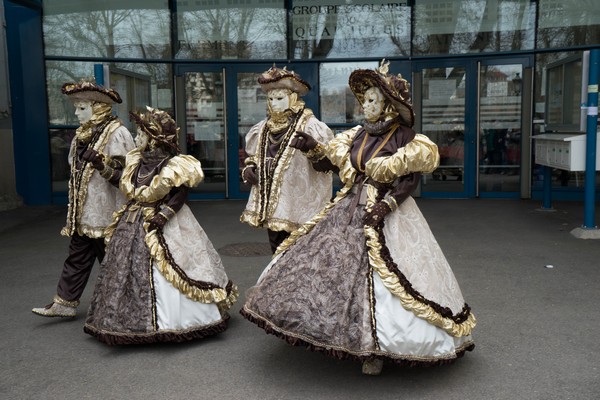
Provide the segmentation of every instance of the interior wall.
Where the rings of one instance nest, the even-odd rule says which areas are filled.
[[[22,205],[22,201],[16,192],[16,188],[13,137],[11,118],[10,96],[7,58],[6,35],[6,26],[4,14],[4,3],[0,1],[0,22],[2,27],[0,30],[0,211],[16,208]]]

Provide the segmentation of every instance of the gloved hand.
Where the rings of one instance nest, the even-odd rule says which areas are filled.
[[[311,136],[301,131],[297,131],[290,142],[290,146],[294,148],[298,149],[305,153],[313,149],[317,146],[318,142]]]
[[[87,149],[82,155],[82,160],[90,162],[93,168],[100,171],[104,169],[105,165],[103,160],[103,156],[98,152],[97,151],[92,149]]]
[[[375,226],[379,224],[383,221],[384,217],[391,212],[391,208],[384,202],[378,202],[373,206],[371,210],[366,213],[363,218],[363,224],[371,226]]]
[[[254,185],[258,184],[258,180],[256,176],[256,165],[251,165],[247,167],[242,171],[242,177],[244,181],[252,185]]]
[[[161,214],[157,213],[150,219],[149,224],[149,229],[150,231],[155,230],[162,230],[162,229],[167,222],[168,220]]]

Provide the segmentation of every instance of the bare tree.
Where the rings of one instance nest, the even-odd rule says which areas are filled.
[[[44,29],[46,50],[46,54],[56,55],[94,56],[111,58],[115,56],[115,34],[121,23],[128,20],[133,13],[133,10],[102,10],[82,13],[51,15],[44,17]]]

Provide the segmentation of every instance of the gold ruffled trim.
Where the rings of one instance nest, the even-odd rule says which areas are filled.
[[[399,278],[387,268],[385,261],[380,257],[382,245],[379,241],[379,236],[375,229],[369,226],[365,226],[364,231],[367,238],[367,242],[369,262],[372,268],[378,273],[387,289],[400,300],[403,307],[417,316],[438,327],[455,337],[461,337],[470,335],[476,324],[475,316],[471,312],[465,321],[459,324],[448,318],[442,316],[431,307],[418,301],[412,296],[408,294],[400,282]]]
[[[156,230],[146,233],[145,241],[154,262],[157,268],[164,278],[169,282],[183,294],[192,300],[203,303],[217,303],[220,309],[227,310],[234,304],[239,294],[237,286],[233,286],[229,294],[227,293],[226,288],[202,289],[192,285],[183,279],[181,277],[170,264],[166,258],[165,251],[158,240]],[[144,208],[144,216],[152,214],[152,209]],[[144,223],[144,228],[147,229],[148,223]]]
[[[350,158],[350,147],[355,136],[362,126],[357,126],[349,130],[343,132],[339,134],[326,145],[325,152],[327,158],[335,165],[339,168],[338,174],[341,180],[345,184],[353,184],[357,172],[353,167]]]
[[[422,134],[416,134],[415,138],[403,147],[399,148],[395,154],[387,157],[376,157],[368,161],[365,166],[365,171],[366,175],[378,182],[385,183],[389,183],[400,177],[414,172],[431,173],[439,166],[440,158],[437,145],[426,136]]]
[[[260,215],[256,212],[248,210],[244,210],[240,218],[241,222],[249,224],[251,226],[259,228],[267,228],[274,231],[284,231],[291,232],[299,228],[300,224],[285,219],[271,218],[267,221],[261,221]]]
[[[256,157],[254,156],[249,156],[244,160],[244,164],[247,166],[251,164],[257,165],[256,164]]]
[[[104,237],[105,227],[94,227],[84,224],[80,224],[79,227],[78,231],[79,233],[91,238],[96,239],[102,238]]]
[[[382,350],[379,348],[371,350],[352,350],[346,347],[322,343],[311,337],[287,330],[280,327],[270,320],[250,309],[245,304],[242,309],[242,314],[248,319],[264,329],[268,332],[273,331],[277,333],[275,335],[284,339],[293,338],[299,339],[309,345],[322,349],[326,349],[326,352],[343,352],[353,356],[363,357],[377,355],[375,356],[387,357],[393,360],[397,360],[433,363],[445,360],[451,361],[456,359],[458,354],[468,350],[474,346],[474,342],[469,340],[457,347],[452,351],[444,354],[434,355],[424,355],[426,356],[407,354],[398,354]]]
[[[124,213],[127,208],[127,204],[123,204],[121,208],[113,213],[112,222],[105,228],[104,233],[104,242],[107,247],[115,231],[120,219]]]
[[[466,320],[459,324],[448,318],[443,317],[430,306],[422,303],[406,292],[399,279],[396,275],[389,271],[384,260],[380,256],[381,246],[377,232],[371,226],[366,226],[364,230],[367,241],[369,264],[380,276],[383,283],[390,292],[400,300],[403,307],[417,316],[442,329],[452,336],[456,337],[469,336],[476,325],[476,318],[471,312]],[[318,214],[295,231],[279,246],[273,257],[285,251],[296,242],[298,238],[310,232],[318,222],[325,218],[330,209],[334,207],[339,201],[345,197],[352,187],[351,183],[339,191],[337,196]]]
[[[283,182],[285,173],[291,163],[292,157],[295,153],[296,149],[290,146],[287,146],[274,172],[273,181],[268,198],[268,206],[266,211],[265,220],[271,219],[279,203],[281,189]],[[311,109],[305,109],[304,110],[296,125],[295,130],[303,131],[308,120],[313,114]],[[260,199],[265,201],[264,197]],[[262,134],[265,134],[264,129]]]
[[[120,183],[120,188],[126,195],[128,199],[134,199],[141,202],[155,202],[164,198],[173,187],[178,187],[182,186],[193,187],[197,186],[204,178],[204,174],[201,167],[200,161],[189,155],[179,155],[171,158],[165,166],[160,170],[159,174],[155,175],[149,185],[141,186],[137,188],[134,186],[132,177],[142,157],[141,153],[139,149],[135,149],[128,153],[125,168]]]

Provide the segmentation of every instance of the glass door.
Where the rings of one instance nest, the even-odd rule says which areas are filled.
[[[499,64],[501,63],[479,63],[478,106],[478,139],[479,147],[478,158],[477,181],[478,195],[482,197],[517,197],[520,191],[522,138],[523,82],[524,63]]]
[[[472,173],[468,166],[472,156],[472,145],[475,139],[471,127],[473,123],[471,113],[466,112],[470,107],[470,98],[468,94],[471,84],[472,69],[465,63],[452,63],[432,65],[428,63],[416,64],[416,69],[413,79],[414,83],[413,87],[414,105],[417,118],[416,131],[424,134],[437,144],[440,155],[440,166],[432,174],[423,174],[420,193],[424,197],[469,197],[473,191]]]
[[[416,63],[413,68],[413,92],[416,117],[415,130],[426,135],[437,144],[440,155],[440,166],[433,173],[423,175],[419,194],[424,197],[466,198],[483,197],[518,197],[528,190],[523,177],[529,173],[529,158],[520,155],[529,153],[531,114],[527,112],[531,105],[531,58],[514,57],[481,61],[476,59]]]
[[[224,70],[218,71],[187,71],[182,73],[184,93],[184,110],[185,122],[178,119],[178,124],[182,132],[183,152],[193,156],[201,162],[205,177],[204,181],[191,191],[192,197],[196,194],[213,197],[227,197],[227,156],[226,149],[228,138],[225,95],[225,83]]]

